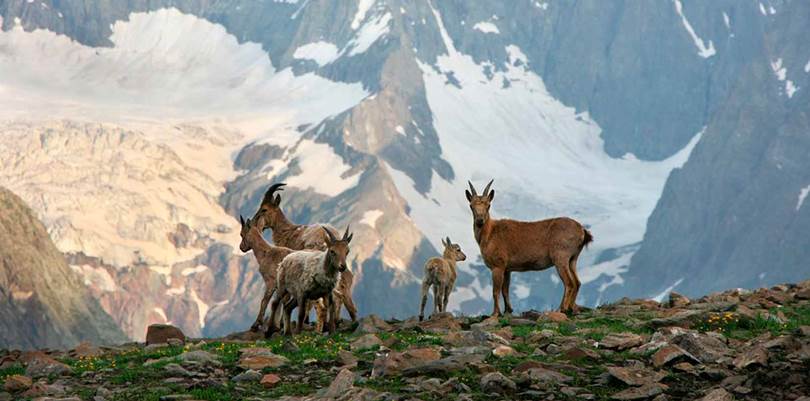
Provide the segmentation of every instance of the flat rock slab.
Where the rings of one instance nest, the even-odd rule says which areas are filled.
[[[437,349],[431,348],[417,348],[407,350],[403,352],[390,352],[387,356],[375,359],[371,375],[372,377],[391,376],[398,374],[404,370],[417,368],[441,358],[441,354]]]
[[[733,362],[736,369],[744,369],[752,365],[767,366],[769,358],[768,352],[762,347],[754,347],[739,355]]]
[[[733,401],[734,397],[729,392],[722,388],[718,388],[709,391],[705,396],[700,399],[700,401]]]
[[[180,329],[174,326],[165,324],[152,324],[147,328],[146,339],[146,345],[155,344],[168,343],[168,340],[172,338],[185,341],[186,337]]]
[[[407,376],[420,376],[447,372],[462,369],[468,365],[482,362],[486,357],[485,355],[475,354],[470,354],[466,355],[457,355],[429,362],[419,366],[405,369],[402,371],[402,375]]]
[[[682,348],[673,344],[669,344],[660,348],[652,357],[652,362],[655,367],[660,367],[679,362],[688,362],[697,364],[701,362],[698,359]]]
[[[614,378],[630,386],[642,386],[646,384],[656,383],[666,377],[666,373],[649,370],[648,369],[611,366],[612,367],[608,367],[608,373]]]
[[[4,389],[9,392],[18,392],[26,390],[30,388],[33,383],[32,379],[26,376],[18,375],[12,375],[5,378]]]
[[[633,387],[619,392],[612,395],[610,399],[619,400],[643,400],[651,398],[664,392],[668,387],[659,383],[649,383],[638,387]]]
[[[374,334],[365,334],[354,341],[350,344],[351,350],[360,350],[372,348],[376,346],[382,346],[383,344],[382,340]]]
[[[490,393],[504,394],[513,392],[517,390],[517,386],[516,383],[499,372],[493,372],[485,374],[481,377],[480,382],[481,389],[485,392]]]
[[[644,343],[644,339],[642,336],[632,333],[611,333],[604,337],[599,343],[599,347],[621,351],[639,346]]]

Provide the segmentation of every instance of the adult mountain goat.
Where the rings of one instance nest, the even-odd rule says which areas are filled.
[[[578,222],[570,218],[561,217],[529,222],[491,218],[489,211],[495,192],[489,189],[493,181],[490,181],[485,188],[482,195],[478,195],[472,183],[468,182],[470,188],[465,192],[473,217],[473,232],[485,264],[491,270],[494,302],[493,316],[500,316],[500,306],[499,297],[503,296],[506,314],[513,312],[509,298],[510,275],[514,271],[542,271],[554,265],[560,278],[564,285],[564,293],[560,306],[561,312],[578,312],[575,302],[580,286],[580,282],[576,270],[577,260],[583,248],[593,240],[591,233]]]
[[[280,207],[281,198],[277,191],[282,191],[285,183],[277,183],[270,186],[266,192],[259,208],[252,219],[262,232],[266,228],[272,229],[272,239],[274,244],[296,250],[303,250],[307,249],[320,250],[325,250],[328,237],[324,227],[334,236],[338,235],[337,230],[330,226],[317,224],[307,225],[294,224],[288,220]],[[352,298],[353,273],[349,269],[340,274],[340,281],[337,287],[337,294],[336,306],[339,313],[341,305],[346,308],[352,321],[357,321],[357,309]]]

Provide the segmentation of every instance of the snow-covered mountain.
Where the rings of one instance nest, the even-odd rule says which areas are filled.
[[[270,182],[288,182],[282,205],[292,221],[352,225],[356,299],[362,314],[413,315],[422,265],[447,234],[472,256],[463,269],[451,308],[470,314],[490,309],[489,273],[479,260],[463,192],[468,179],[479,185],[495,177],[494,214],[529,220],[567,214],[589,225],[596,239],[579,264],[584,285],[580,301],[591,305],[630,292],[651,296],[673,283],[656,282],[655,252],[641,239],[662,228],[648,225],[648,217],[672,201],[661,195],[672,169],[690,171],[692,149],[703,149],[704,158],[723,154],[718,122],[743,83],[755,80],[776,93],[771,101],[806,117],[807,67],[796,64],[810,53],[800,39],[808,30],[800,22],[810,8],[800,2],[680,2],[655,4],[611,2],[500,2],[361,0],[355,2],[250,0],[126,2],[13,0],[0,3],[0,183],[19,195],[38,213],[57,246],[128,335],[140,339],[148,323],[171,321],[193,335],[214,335],[246,327],[253,319],[262,285],[251,256],[238,252],[238,214],[251,215]],[[517,275],[512,283],[518,308],[548,308],[556,304],[562,290],[552,271]],[[698,191],[714,171],[693,167],[685,191]],[[777,53],[745,50],[762,42],[782,44]],[[789,243],[783,251],[794,254],[799,243]],[[636,263],[635,253],[651,256]],[[722,161],[713,170],[729,167]]]

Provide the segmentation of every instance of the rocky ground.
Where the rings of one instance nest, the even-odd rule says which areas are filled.
[[[354,324],[343,322],[339,335],[325,336],[309,332],[290,338],[276,337],[266,340],[252,333],[239,333],[224,339],[187,339],[171,326],[153,326],[147,338],[149,345],[136,343],[100,348],[85,343],[70,351],[0,351],[0,400],[269,400],[442,400],[529,399],[558,400],[590,399],[635,400],[810,400],[810,280],[796,285],[782,285],[754,291],[732,290],[693,300],[674,294],[663,304],[647,300],[624,300],[570,317],[554,312],[527,312],[511,318],[454,317],[444,313],[426,321],[386,321],[371,315]]]

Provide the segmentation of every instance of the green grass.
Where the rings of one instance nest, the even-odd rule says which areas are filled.
[[[381,333],[377,335],[381,340],[386,341],[393,337],[397,339],[392,348],[393,349],[399,351],[414,347],[439,346],[443,344],[441,336],[435,334],[415,332],[417,331],[408,330],[406,331],[391,333]]]
[[[0,380],[4,381],[6,377],[13,375],[22,375],[25,373],[25,369],[20,365],[15,365],[7,368],[1,369],[0,370]]]
[[[206,388],[198,388],[190,390],[189,392],[194,398],[199,400],[214,401],[229,401],[234,400],[240,398],[235,398],[232,388],[216,387],[208,387]]]
[[[712,331],[720,332],[728,337],[740,339],[749,339],[768,332],[776,336],[790,332],[803,325],[810,325],[810,307],[806,306],[799,307],[787,307],[770,310],[770,314],[775,316],[780,311],[785,315],[786,321],[782,322],[759,314],[752,319],[732,312],[716,313],[711,313],[704,319],[696,323],[695,329],[703,332]]]

